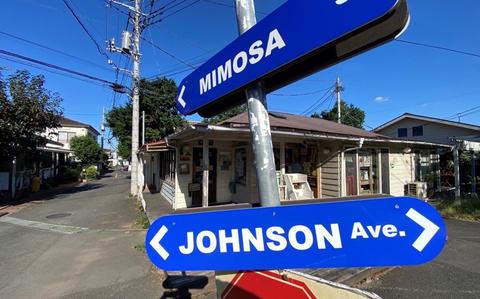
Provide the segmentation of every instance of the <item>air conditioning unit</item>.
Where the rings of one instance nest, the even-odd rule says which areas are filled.
[[[412,196],[422,199],[426,199],[427,197],[427,183],[425,182],[412,182],[405,185],[405,195]]]

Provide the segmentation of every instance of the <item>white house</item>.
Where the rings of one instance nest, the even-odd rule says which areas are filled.
[[[459,197],[462,192],[466,192],[477,193],[476,178],[478,172],[476,170],[476,152],[480,151],[480,126],[476,125],[436,118],[427,116],[406,113],[374,129],[374,132],[396,138],[448,144],[452,145],[452,151],[447,151],[439,152],[441,159],[442,169],[439,178],[440,184],[446,187],[453,186],[455,189],[455,196]],[[470,152],[473,167],[469,167],[469,169],[464,169],[460,166],[459,151]],[[444,161],[453,159],[453,171]],[[470,187],[466,187],[467,174],[473,178],[470,182]]]
[[[284,113],[270,113],[270,120],[278,181],[280,190],[281,200],[310,199],[323,199],[337,197],[385,194],[400,196],[408,192],[409,183],[417,181],[413,150],[421,152],[427,163],[423,163],[424,171],[438,172],[438,160],[437,149],[449,149],[449,145],[420,141],[407,140],[390,137],[325,120]],[[232,203],[258,203],[257,181],[252,154],[247,114],[243,113],[217,125],[195,124],[161,141],[144,145],[139,152],[144,164],[145,183],[151,191],[157,191],[177,209],[191,207]],[[436,182],[430,182],[429,187],[434,188]],[[208,188],[208,192],[202,195],[203,188]],[[208,178],[205,182],[202,177]]]
[[[94,128],[91,125],[83,123],[64,117],[62,117],[60,123],[60,127],[55,129],[51,129],[47,130],[47,133],[54,133],[50,134],[49,138],[55,141],[59,142],[63,144],[63,148],[69,150],[70,148],[70,141],[73,137],[78,136],[89,136],[96,140],[97,140],[100,133]]]

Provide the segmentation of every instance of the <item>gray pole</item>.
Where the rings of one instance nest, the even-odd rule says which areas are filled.
[[[472,156],[471,160],[472,166],[472,194],[476,194],[476,183],[477,185],[476,178],[476,158],[475,151],[472,150]]]
[[[335,87],[337,104],[337,121],[340,125],[341,121],[341,94],[342,88],[340,80],[340,79],[338,76]]]
[[[455,140],[455,145],[453,151],[454,165],[454,169],[455,189],[455,198],[458,199],[459,199],[461,194],[460,185],[460,177],[459,160],[459,156],[458,141]]]
[[[132,56],[133,60],[133,84],[132,107],[132,137],[131,160],[131,193],[134,197],[138,195],[138,162],[137,151],[139,147],[139,84],[140,72],[139,68],[140,60],[140,20],[141,8],[140,4],[141,0],[135,0],[134,22],[134,30],[133,35],[134,39]]]
[[[146,144],[145,143],[145,111],[142,111],[142,145]]]
[[[254,155],[260,202],[262,206],[280,206],[280,198],[275,165],[269,118],[269,116],[266,105],[266,97],[261,83],[257,82],[245,90],[246,95],[253,151]],[[256,20],[254,4],[254,0],[235,0],[238,29],[241,35],[256,24]]]

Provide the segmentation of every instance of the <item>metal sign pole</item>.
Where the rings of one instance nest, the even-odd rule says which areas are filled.
[[[280,206],[280,198],[277,179],[271,135],[269,116],[266,105],[266,97],[261,82],[257,82],[252,86],[246,88],[247,103],[249,120],[256,171],[259,193],[260,202],[262,206]],[[235,0],[238,29],[240,34],[242,34],[247,31],[256,24],[256,20],[254,4],[253,0]]]

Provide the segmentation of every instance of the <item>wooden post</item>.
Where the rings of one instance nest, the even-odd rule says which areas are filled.
[[[15,199],[16,193],[16,157],[13,157],[12,161],[12,165],[11,172],[12,170],[11,181],[11,198],[12,200]]]
[[[209,142],[207,137],[203,137],[203,169],[202,190],[202,206],[204,207],[208,207],[209,201],[208,202],[209,188]]]
[[[282,175],[284,175],[286,172],[286,168],[285,170],[286,165],[285,158],[285,142],[280,142],[280,170]]]

